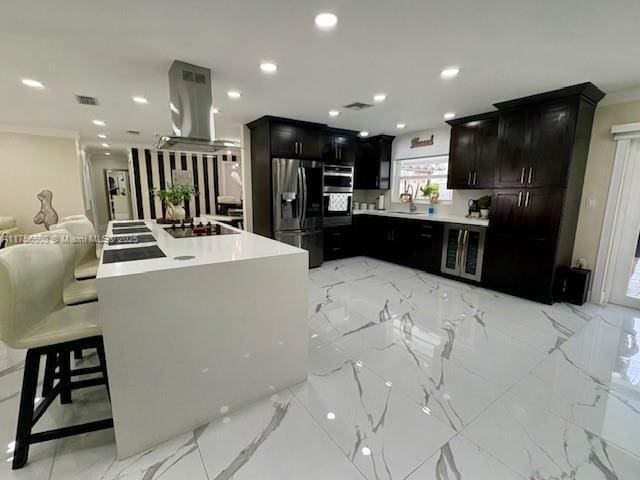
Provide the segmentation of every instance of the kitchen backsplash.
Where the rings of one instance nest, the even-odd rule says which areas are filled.
[[[491,194],[491,190],[455,190],[453,194],[453,199],[451,202],[436,204],[436,213],[440,213],[450,215],[466,215],[468,211],[468,203],[469,199],[477,199],[482,196]],[[377,199],[380,194],[385,194],[385,209],[402,211],[403,210],[409,211],[410,205],[396,201],[391,202],[391,190],[354,190],[354,202],[377,203]],[[416,203],[418,211],[425,212],[430,205],[428,204]]]

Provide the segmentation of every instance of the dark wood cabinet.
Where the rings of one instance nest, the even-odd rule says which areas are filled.
[[[499,139],[498,160],[495,167],[495,187],[521,187],[525,185],[528,166],[528,151],[531,141],[531,126],[529,121],[530,115],[529,111],[524,109],[517,109],[500,115],[499,130]]]
[[[493,187],[495,166],[497,158],[499,117],[497,112],[454,120],[447,122],[452,126],[451,133],[448,178],[448,189],[484,189]]]
[[[343,225],[345,226],[326,227],[323,229],[324,239],[324,257],[325,261],[346,258],[355,255],[355,246],[356,238],[353,225]]]
[[[325,130],[323,135],[322,160],[326,163],[342,165],[353,165],[355,162],[357,145],[358,141],[357,136],[357,132],[353,131],[330,128]]]
[[[316,127],[295,124],[279,123],[275,123],[271,129],[271,152],[274,157],[295,158],[320,159],[322,155],[322,145],[321,130]]]
[[[366,139],[360,139],[357,145],[355,153],[354,176],[354,185],[356,189],[366,189],[387,190],[390,188],[391,172],[391,158],[392,144],[394,137],[386,135],[380,135]]]
[[[433,273],[439,273],[442,249],[443,223],[437,222],[361,214],[355,217],[355,225],[357,244],[353,250],[360,254]]]

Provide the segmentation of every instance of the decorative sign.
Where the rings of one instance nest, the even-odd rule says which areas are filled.
[[[193,174],[191,171],[181,170],[172,170],[172,181],[173,185],[181,185],[192,186],[194,185],[193,180]]]
[[[424,140],[420,140],[420,137],[415,137],[411,139],[411,143],[410,148],[418,148],[422,147],[431,146],[434,144],[434,136],[432,133],[431,135],[428,139]]]

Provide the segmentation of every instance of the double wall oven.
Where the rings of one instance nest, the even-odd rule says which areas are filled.
[[[328,226],[343,225],[348,225],[352,223],[353,178],[354,170],[354,166],[344,165],[333,165],[325,164],[323,167],[323,211],[324,225]]]

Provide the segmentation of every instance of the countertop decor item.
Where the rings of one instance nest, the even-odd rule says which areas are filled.
[[[489,216],[490,209],[491,203],[491,197],[490,195],[486,195],[481,197],[477,200],[478,207],[480,210],[480,217],[483,218],[488,218]]]
[[[162,204],[163,217],[160,223],[171,223],[176,220],[184,220],[186,215],[184,206],[185,202],[190,201],[192,197],[199,195],[192,185],[175,184],[164,190],[154,189],[153,194],[159,198]]]
[[[34,223],[37,225],[43,224],[48,231],[49,227],[58,223],[58,215],[52,205],[52,199],[53,193],[49,190],[43,190],[36,196],[41,203],[41,208],[34,218]]]
[[[429,181],[420,187],[422,194],[430,200],[431,204],[437,204],[439,201],[439,184],[433,183]]]

